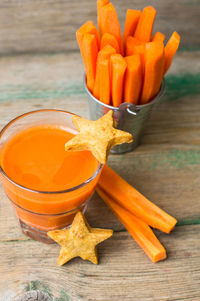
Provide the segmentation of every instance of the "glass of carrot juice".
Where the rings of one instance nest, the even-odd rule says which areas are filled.
[[[84,211],[94,191],[99,178],[102,166],[95,158],[90,151],[68,152],[65,151],[65,143],[74,136],[77,132],[72,122],[72,114],[68,112],[59,110],[37,110],[21,115],[10,122],[3,128],[0,134],[0,171],[1,179],[5,192],[15,208],[23,233],[34,239],[49,243],[53,241],[46,235],[47,231],[66,227],[70,225],[77,211]]]

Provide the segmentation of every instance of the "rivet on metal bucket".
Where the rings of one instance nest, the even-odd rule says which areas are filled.
[[[148,119],[153,107],[159,102],[163,95],[165,91],[165,79],[163,79],[160,90],[156,97],[150,102],[144,105],[136,105],[129,103],[122,103],[118,108],[108,105],[104,104],[94,97],[90,92],[87,87],[85,77],[84,75],[84,86],[86,91],[89,96],[89,102],[90,118],[93,120],[97,120],[110,110],[112,109],[116,128],[129,132],[133,135],[134,141],[129,144],[125,143],[121,145],[118,145],[111,149],[111,153],[119,154],[120,153],[130,152],[138,146],[144,130],[146,122]]]

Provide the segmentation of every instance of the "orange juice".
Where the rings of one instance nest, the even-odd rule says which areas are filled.
[[[3,150],[1,166],[10,179],[25,187],[39,191],[62,191],[79,185],[91,177],[94,173],[98,166],[98,162],[89,151],[73,152],[66,152],[64,147],[66,142],[71,139],[74,135],[66,130],[56,126],[50,125],[45,125],[41,126],[35,126],[27,129],[19,133],[8,142]]]
[[[45,231],[64,227],[71,223],[76,212],[83,209],[86,203],[91,197],[95,189],[101,169],[101,165],[99,163],[89,151],[70,152],[65,152],[65,143],[74,136],[76,132],[72,125],[70,113],[53,110],[42,110],[26,114],[7,125],[5,129],[1,132],[0,141],[0,156],[1,178],[4,189],[8,197],[12,202],[15,208],[24,232],[30,232],[30,228]],[[33,234],[25,233],[37,239]],[[43,123],[45,122],[49,119],[49,123]],[[55,119],[56,123],[51,121]]]

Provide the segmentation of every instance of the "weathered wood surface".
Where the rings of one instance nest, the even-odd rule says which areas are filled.
[[[12,0],[0,0],[0,54],[28,52],[34,53],[37,52],[54,52],[69,51],[77,49],[77,44],[75,40],[75,32],[84,22],[90,19],[96,22],[96,0],[73,1],[67,0],[59,0],[55,1],[49,0],[42,1],[36,0],[22,0],[18,1]],[[133,8],[140,9],[149,4],[155,6],[158,12],[155,26],[155,30],[165,33],[167,37],[175,30],[182,35],[181,48],[199,48],[200,44],[199,20],[200,16],[200,2],[197,0],[167,0],[153,0],[150,2],[143,0],[112,0],[118,13],[122,27],[124,23],[126,8]]]
[[[18,297],[12,300],[15,301],[51,301],[50,297],[48,295],[41,291],[37,291],[31,290],[33,291],[30,291],[26,293],[25,293],[19,297]]]
[[[0,289],[1,293],[6,290],[10,292],[14,291],[19,295],[28,283],[36,279],[42,283],[49,284],[51,290],[54,296],[59,296],[60,291],[64,289],[71,299],[77,301],[120,301],[124,300],[129,301],[137,300],[144,301],[150,300],[157,301],[170,301],[181,300],[196,301],[200,300],[200,276],[199,278],[200,268],[199,264],[200,260],[200,225],[177,227],[171,235],[159,234],[159,238],[168,250],[168,259],[162,262],[155,264],[151,263],[134,241],[126,232],[115,233],[113,237],[98,246],[98,250],[101,263],[97,266],[77,258],[60,268],[56,262],[59,249],[57,244],[51,245],[47,245],[31,240],[24,242],[19,241],[13,242],[1,242],[0,248],[1,254],[1,276],[1,284]],[[9,295],[5,296],[5,300],[9,300]]]
[[[0,195],[0,301],[10,301],[12,297],[20,296],[24,290],[41,289],[57,297],[59,301],[74,300],[108,301],[115,300],[142,300],[176,301],[181,300],[195,301],[200,300],[200,281],[199,274],[200,252],[200,204],[199,200],[200,190],[200,120],[199,116],[200,106],[200,59],[200,52],[180,52],[176,58],[167,78],[168,88],[164,100],[153,113],[146,130],[141,145],[134,152],[123,155],[112,155],[109,159],[109,164],[135,187],[161,207],[179,219],[179,225],[170,236],[156,232],[168,253],[168,260],[153,265],[96,194],[88,208],[87,217],[92,227],[110,227],[116,231],[114,237],[99,246],[100,265],[96,266],[77,259],[62,267],[57,267],[56,260],[59,250],[58,244],[48,246],[32,240],[22,235],[12,208],[1,187]],[[78,53],[72,54],[38,55],[9,56],[0,58],[0,127],[2,127],[12,118],[27,111],[45,108],[54,108],[67,110],[88,117],[87,96],[83,90],[82,81],[82,62]]]

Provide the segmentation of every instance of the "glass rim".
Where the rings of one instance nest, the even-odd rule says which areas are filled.
[[[80,184],[70,188],[64,190],[52,191],[42,191],[34,189],[29,188],[18,183],[17,183],[8,176],[0,164],[0,171],[4,177],[6,177],[7,180],[16,186],[22,189],[33,193],[46,194],[59,194],[71,192],[79,189],[83,187],[89,183],[98,176],[103,166],[103,164],[99,163],[99,164],[93,175]],[[0,132],[0,141],[1,139],[1,138],[7,129],[16,121],[28,115],[35,114],[33,113],[48,112],[52,112],[50,111],[64,113],[71,115],[77,115],[68,111],[56,109],[41,109],[39,110],[33,110],[26,113],[24,113],[14,118],[5,125]]]

